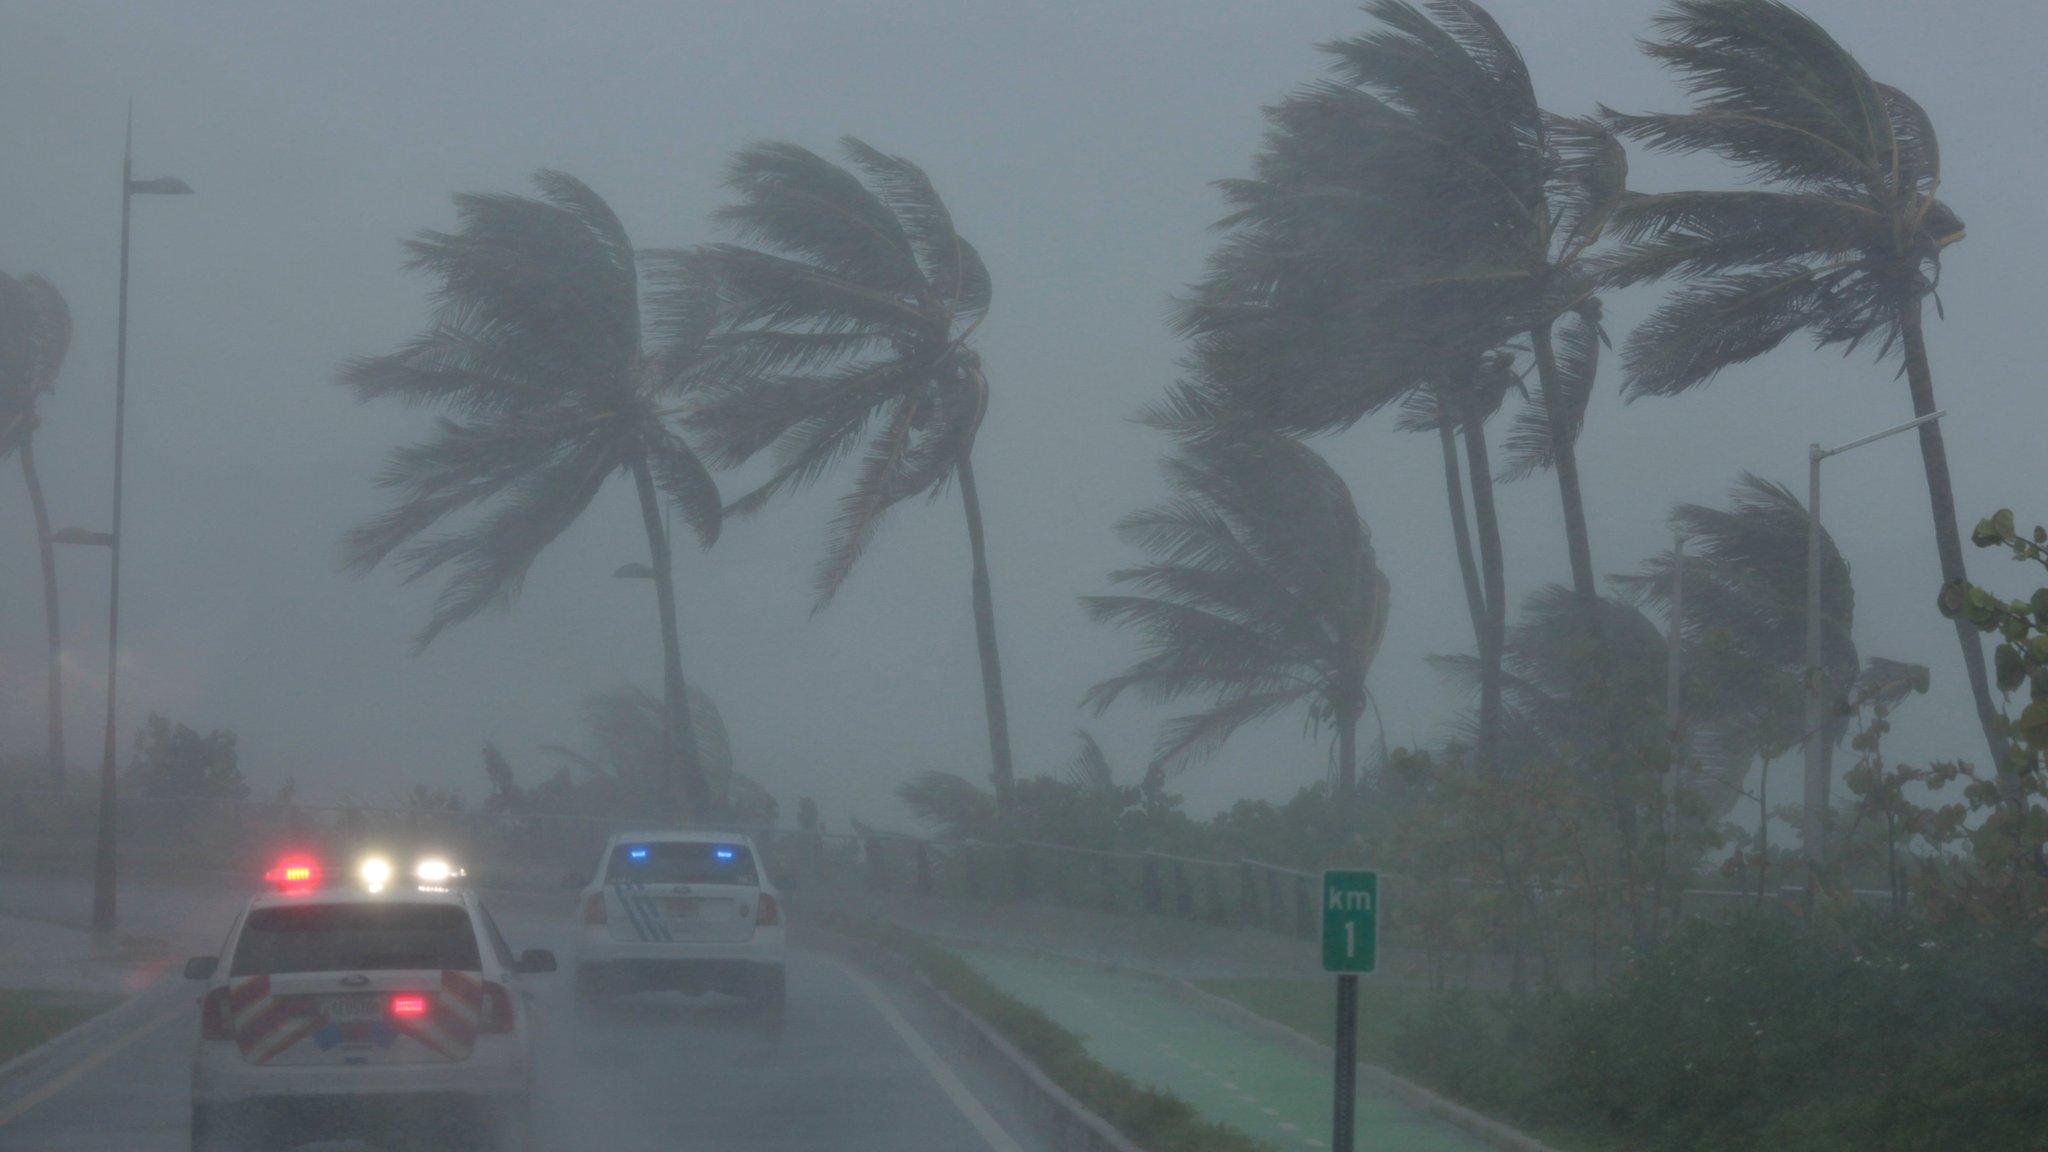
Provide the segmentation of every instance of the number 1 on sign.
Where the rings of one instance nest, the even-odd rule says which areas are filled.
[[[1353,957],[1357,956],[1357,921],[1348,921],[1345,923],[1346,957]]]

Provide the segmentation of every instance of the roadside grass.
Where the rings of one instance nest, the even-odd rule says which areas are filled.
[[[1484,994],[1442,992],[1420,987],[1389,984],[1366,979],[1359,982],[1358,1051],[1360,1062],[1377,1064],[1455,1100],[1464,1095],[1406,1058],[1402,1036],[1412,1037],[1429,1029],[1432,1017],[1452,996],[1467,1004]],[[1326,1045],[1335,1045],[1335,982],[1329,979],[1287,979],[1245,978],[1193,981],[1196,986]],[[1525,1132],[1560,1152],[1621,1152],[1633,1146],[1613,1134],[1591,1126],[1563,1126],[1537,1117],[1520,1117]],[[1498,1038],[1502,1027],[1482,1013],[1474,1018],[1484,1020],[1490,1036]],[[1476,1102],[1459,1100],[1471,1107]]]
[[[1004,1037],[1054,1081],[1135,1144],[1152,1152],[1270,1152],[1272,1146],[1234,1127],[1204,1119],[1191,1105],[1173,1094],[1146,1087],[1088,1056],[1081,1038],[1035,1008],[1001,990],[957,954],[912,931],[878,921],[829,913],[812,917],[828,929],[875,944],[904,958],[935,986]]]
[[[0,1064],[34,1048],[54,1036],[112,1007],[120,1001],[118,997],[93,994],[24,989],[0,989]]]
[[[1335,1043],[1335,981],[1327,979],[1284,979],[1250,978],[1200,980],[1192,982],[1202,990],[1234,1002],[1263,1017],[1282,1024],[1327,1046]],[[1394,1036],[1425,1017],[1435,994],[1426,988],[1408,987],[1361,979],[1358,997],[1358,1051],[1361,1061],[1391,1067],[1396,1064]]]

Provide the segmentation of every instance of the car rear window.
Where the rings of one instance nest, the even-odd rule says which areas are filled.
[[[239,938],[231,966],[232,975],[284,974],[308,972],[413,969],[481,970],[478,941],[466,908],[450,905],[394,904],[309,904],[256,909],[249,914]]]
[[[702,842],[654,842],[641,844],[620,844],[613,849],[607,868],[607,882],[630,881],[661,884],[724,884],[758,886],[755,861],[749,849],[743,845]]]

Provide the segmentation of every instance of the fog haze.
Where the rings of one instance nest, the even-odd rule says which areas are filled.
[[[1127,780],[1142,770],[1160,714],[1127,702],[1098,722],[1076,709],[1084,688],[1130,662],[1132,638],[1087,623],[1075,601],[1132,558],[1111,535],[1115,519],[1157,497],[1164,438],[1130,421],[1175,375],[1180,348],[1165,322],[1170,297],[1200,271],[1221,206],[1209,182],[1245,173],[1261,132],[1260,109],[1321,68],[1314,44],[1364,25],[1352,3],[561,5],[523,2],[421,5],[0,3],[0,269],[47,274],[69,297],[78,335],[36,443],[59,525],[106,526],[121,134],[125,98],[135,96],[137,175],[177,174],[197,196],[135,205],[123,604],[122,743],[149,712],[240,734],[242,767],[261,796],[294,778],[304,799],[388,800],[419,781],[481,795],[478,745],[496,740],[529,782],[552,770],[539,745],[575,742],[582,698],[622,682],[658,687],[661,657],[643,583],[610,578],[646,550],[631,492],[619,484],[531,571],[520,600],[411,654],[431,589],[337,570],[336,539],[381,504],[370,478],[387,450],[420,434],[426,413],[357,403],[332,380],[344,357],[387,350],[419,328],[428,285],[402,270],[401,238],[453,222],[452,192],[525,190],[534,169],[564,168],[606,196],[643,248],[711,241],[726,157],[762,137],[826,148],[849,132],[925,167],[994,275],[994,308],[977,336],[995,397],[977,451],[1019,774],[1054,769],[1089,724]],[[812,616],[812,578],[837,486],[830,481],[699,548],[677,541],[685,667],[722,707],[740,763],[785,805],[813,794],[829,819],[905,825],[891,788],[928,768],[985,778],[988,763],[957,500],[901,505],[830,610]],[[1910,89],[1941,129],[1945,199],[1971,230],[1943,259],[1942,320],[1929,326],[1963,524],[2006,504],[2039,518],[2041,185],[2039,52],[2048,12],[2024,0],[1945,5],[1819,0],[1804,5],[1878,76]],[[1911,416],[1905,388],[1863,350],[1849,357],[1788,347],[1681,399],[1620,403],[1618,370],[1605,371],[1579,447],[1597,566],[1617,573],[1666,545],[1673,502],[1717,503],[1744,469],[1804,490],[1805,444],[1844,442]],[[1939,580],[1918,450],[1904,437],[1828,462],[1823,516],[1855,570],[1861,651],[1931,665],[1932,695],[1905,706],[1887,749],[1896,760],[1983,755],[1950,625],[1932,610]],[[1435,444],[1379,419],[1316,442],[1351,484],[1393,589],[1390,629],[1370,682],[1394,744],[1433,739],[1460,705],[1426,660],[1470,645]],[[1493,10],[1527,56],[1546,107],[1674,109],[1681,95],[1635,46],[1653,6],[1617,0],[1500,0]],[[12,462],[0,479],[0,751],[41,746],[43,626],[28,506]],[[1325,752],[1285,720],[1244,737],[1177,782],[1198,812],[1244,795],[1281,798],[1325,772]],[[97,763],[105,639],[103,554],[64,553],[68,722],[74,769]],[[1541,477],[1502,488],[1511,598],[1568,578],[1554,484]],[[1715,175],[1631,148],[1631,186],[1652,191]],[[1654,296],[1642,290],[1613,298],[1607,321],[1618,342]],[[1979,552],[1972,575],[2015,592],[2016,572]]]

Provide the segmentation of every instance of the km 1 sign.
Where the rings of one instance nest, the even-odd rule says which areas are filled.
[[[1367,870],[1331,870],[1323,873],[1322,966],[1326,971],[1341,973],[1370,973],[1375,970],[1377,946],[1378,877],[1376,872]]]

